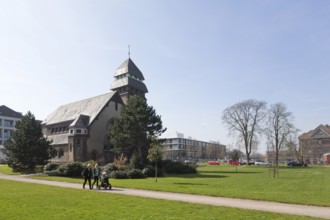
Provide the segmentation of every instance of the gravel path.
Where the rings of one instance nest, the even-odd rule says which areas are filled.
[[[245,209],[256,210],[280,213],[299,215],[323,218],[326,219],[330,219],[330,207],[326,207],[312,206],[289,204],[273,202],[252,200],[217,197],[177,193],[132,189],[112,187],[114,188],[111,190],[101,190],[100,192],[120,194],[153,198],[158,199],[174,200],[199,204],[204,204],[218,206],[223,206],[239,208]],[[23,176],[10,175],[0,174],[0,178],[10,180],[33,183],[69,188],[82,189],[82,184],[70,183],[53,181],[41,180],[27,178]]]

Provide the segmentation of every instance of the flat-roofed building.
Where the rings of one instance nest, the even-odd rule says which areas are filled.
[[[0,108],[0,162],[4,161],[6,157],[5,152],[4,146],[4,142],[10,138],[12,134],[12,132],[15,130],[16,124],[19,120],[20,121],[23,116],[21,112],[17,112],[4,105],[1,105]]]

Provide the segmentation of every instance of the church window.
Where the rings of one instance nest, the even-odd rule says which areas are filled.
[[[77,129],[76,132],[78,134],[82,133],[81,132],[81,129]]]
[[[77,139],[76,140],[76,146],[79,147],[80,147],[80,143],[81,143],[79,138]]]
[[[60,158],[64,156],[64,152],[61,148],[58,152],[58,157]]]

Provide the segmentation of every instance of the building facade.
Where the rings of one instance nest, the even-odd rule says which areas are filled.
[[[4,146],[4,142],[10,138],[12,133],[15,130],[16,124],[19,120],[20,121],[23,116],[21,112],[17,112],[11,109],[4,105],[3,105],[1,106],[0,107],[0,162],[4,161],[6,157],[5,152]]]
[[[212,160],[216,160],[223,159],[225,155],[226,150],[226,146],[216,142],[207,142],[193,139],[189,137],[187,138],[184,137],[184,134],[176,132],[176,133],[166,137],[164,143],[162,144],[164,148],[164,158],[173,161],[179,161],[184,162],[185,160],[189,160],[194,162],[201,161]]]
[[[108,134],[109,127],[120,114],[122,106],[126,103],[130,96],[138,95],[144,98],[147,91],[146,87],[142,81],[144,80],[143,75],[129,57],[114,73],[114,82],[111,88],[113,91],[109,93],[60,106],[42,122],[43,129],[43,133],[52,143],[57,153],[56,157],[51,160],[54,162],[66,162],[96,160],[102,163],[106,163],[112,161],[114,157]]]
[[[327,124],[325,125],[322,124],[320,125],[314,129],[302,134],[299,138],[299,150],[298,154],[301,156],[304,161],[305,162],[314,164],[318,164],[322,163],[323,158],[323,154],[330,153],[330,125]]]

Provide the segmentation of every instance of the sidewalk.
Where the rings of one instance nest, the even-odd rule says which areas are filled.
[[[200,204],[204,204],[218,206],[223,206],[246,209],[272,212],[288,214],[308,216],[322,218],[326,219],[330,219],[330,207],[324,207],[301,205],[288,204],[282,203],[263,201],[250,200],[244,199],[240,199],[217,197],[198,195],[164,192],[144,190],[112,187],[112,190],[101,190],[98,192],[121,194],[135,196],[147,197],[155,199],[161,199],[181,201],[186,202]],[[79,189],[83,190],[82,188],[82,184],[71,183],[52,181],[32,179],[27,178],[22,176],[0,174],[0,178],[2,179],[25,182],[47,185],[70,188]]]

